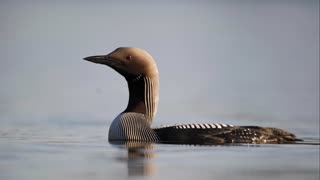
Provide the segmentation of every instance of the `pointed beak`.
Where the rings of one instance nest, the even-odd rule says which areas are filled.
[[[101,64],[106,64],[106,63],[108,59],[106,55],[95,55],[97,56],[93,56],[85,57],[84,60],[86,60],[90,62]]]
[[[84,60],[95,63],[100,64],[106,65],[113,69],[122,75],[126,77],[127,75],[128,77],[127,67],[125,63],[120,59],[116,59],[109,54],[105,55],[99,55],[91,56],[83,58]]]

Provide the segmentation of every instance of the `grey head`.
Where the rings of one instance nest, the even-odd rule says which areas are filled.
[[[126,80],[128,84],[129,92],[129,102],[127,107],[123,112],[133,112],[145,114],[148,120],[148,123],[151,124],[157,111],[158,106],[159,94],[159,82],[157,65],[151,55],[144,50],[138,48],[126,47],[121,47],[106,55],[100,55],[90,56],[83,59],[95,63],[106,65],[110,67],[122,75]]]

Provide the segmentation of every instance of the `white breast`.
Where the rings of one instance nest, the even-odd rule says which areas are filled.
[[[154,131],[151,129],[146,117],[144,114],[131,112],[126,112],[128,113],[122,113],[117,116],[113,121],[110,127],[109,132],[109,137],[108,135],[109,140],[114,141],[121,141],[125,140],[134,141],[157,141],[158,139]]]

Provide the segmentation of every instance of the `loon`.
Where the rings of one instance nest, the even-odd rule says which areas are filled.
[[[253,126],[236,126],[225,124],[215,124],[211,123],[199,124],[180,124],[150,128],[157,112],[159,97],[159,75],[157,66],[153,58],[149,53],[142,49],[130,47],[121,47],[106,55],[97,55],[84,58],[86,60],[95,63],[106,65],[110,67],[122,75],[127,81],[129,92],[129,101],[126,109],[117,116],[113,121],[109,129],[108,139],[110,143],[115,142],[152,142],[174,144],[193,144],[197,145],[214,144],[243,143],[253,143],[257,144],[264,143],[293,143],[298,140],[295,135],[284,130],[276,128]]]

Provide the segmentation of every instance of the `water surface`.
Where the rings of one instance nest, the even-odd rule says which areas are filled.
[[[248,144],[209,146],[149,144],[143,146],[129,145],[112,145],[107,142],[106,132],[108,128],[99,126],[81,127],[50,128],[9,128],[0,130],[0,180],[30,179],[34,180],[41,179],[185,179],[247,179],[286,179],[290,180],[297,179],[319,180],[319,145],[311,145],[319,142],[319,138],[306,138],[304,144],[268,145],[256,145]]]

